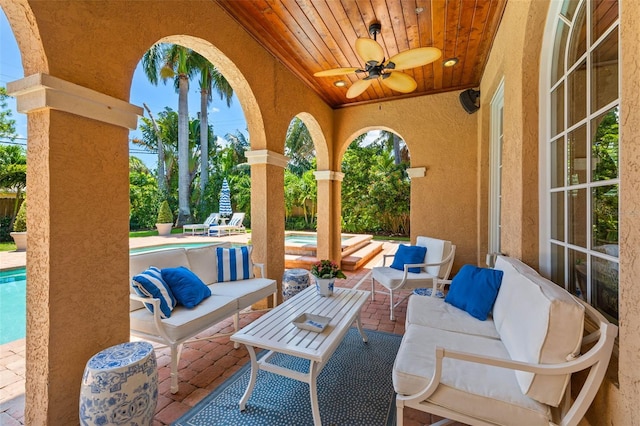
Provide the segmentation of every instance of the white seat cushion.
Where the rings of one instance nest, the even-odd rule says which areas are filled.
[[[174,342],[189,338],[200,332],[233,315],[237,309],[237,300],[231,297],[218,295],[213,295],[204,300],[193,309],[188,309],[183,306],[178,306],[173,310],[170,318],[164,319],[162,321],[168,336]],[[153,316],[148,310],[143,308],[130,312],[130,327],[133,334],[137,331],[153,335],[158,335]]]
[[[518,260],[498,255],[495,268],[504,271],[502,283],[493,310],[494,322],[501,339],[513,360],[544,364],[561,363],[574,358],[579,352],[583,335],[584,319],[584,307],[580,304],[564,289],[540,276],[533,270]],[[571,375],[555,376],[546,376],[525,372],[517,372],[516,376],[522,392],[538,401],[554,406],[559,405]]]
[[[374,267],[372,270],[372,278],[388,289],[395,288],[401,284],[404,272],[390,267]],[[423,271],[422,273],[408,273],[406,282],[402,289],[411,289],[425,287],[432,287],[434,276]]]
[[[486,321],[481,321],[473,317],[464,311],[457,308],[439,298],[423,296],[412,295],[409,299],[407,310],[406,325],[414,324],[456,332],[495,339],[499,339],[499,335],[495,327],[493,320],[490,316]]]
[[[548,425],[551,418],[549,407],[526,396],[521,392],[513,370],[445,358],[443,362],[443,371],[440,385],[427,401],[445,408],[493,423],[503,425],[513,425],[516,418],[519,425]],[[411,395],[425,388],[429,383],[434,371],[436,346],[500,358],[509,359],[509,354],[499,340],[447,331],[413,324],[407,327],[393,367],[393,385],[398,394]]]
[[[277,289],[277,284],[274,280],[263,278],[253,278],[248,280],[225,282],[217,283],[209,286],[212,292],[212,297],[219,295],[221,296],[238,298],[238,308],[243,309],[273,294]]]

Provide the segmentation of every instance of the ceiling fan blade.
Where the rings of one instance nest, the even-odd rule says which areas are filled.
[[[337,68],[335,69],[331,69],[318,72],[314,73],[314,76],[319,77],[334,76],[338,76],[353,73],[354,73],[360,68]]]
[[[439,48],[431,47],[423,47],[421,48],[417,48],[404,51],[395,55],[388,60],[387,64],[392,62],[396,65],[388,68],[396,70],[403,70],[423,66],[435,61],[441,57],[442,53]]]
[[[349,88],[346,94],[346,97],[350,99],[358,96],[364,92],[371,84],[374,80],[358,80]]]
[[[391,89],[403,93],[409,93],[413,91],[417,88],[417,84],[415,80],[410,76],[404,73],[400,72],[391,72],[388,77],[382,79],[382,83]]]
[[[374,61],[378,64],[384,60],[384,52],[381,46],[374,40],[367,38],[359,38],[356,40],[355,47],[356,51],[360,57],[366,64],[370,61]]]

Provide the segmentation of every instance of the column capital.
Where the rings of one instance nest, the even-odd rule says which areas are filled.
[[[129,129],[136,129],[138,116],[142,116],[143,112],[142,108],[116,98],[47,74],[38,73],[7,84],[7,93],[16,98],[17,110],[23,114],[48,108],[62,111]]]
[[[315,175],[317,181],[325,180],[329,180],[342,181],[344,177],[344,173],[335,171],[327,170],[323,170],[321,171],[315,171],[314,173],[314,177]]]
[[[284,168],[288,167],[287,166],[290,158],[286,156],[273,151],[265,150],[252,150],[244,152],[247,159],[247,163],[250,165],[259,164],[268,164],[278,166]]]
[[[426,177],[426,167],[413,167],[415,168],[410,168],[406,169],[407,174],[410,179]]]

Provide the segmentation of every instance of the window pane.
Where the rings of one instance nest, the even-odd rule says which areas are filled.
[[[569,279],[569,286],[568,290],[573,294],[586,301],[587,299],[587,290],[588,286],[587,275],[587,257],[584,253],[573,250],[569,250],[570,262],[572,266],[572,272]]]
[[[565,186],[564,173],[566,163],[564,154],[565,150],[563,137],[551,142],[550,154],[551,156],[551,187],[554,188]]]
[[[619,126],[619,107],[615,107],[591,121],[591,129],[593,137],[593,142],[591,147],[592,153],[592,181],[600,181],[618,178],[618,158]]]
[[[594,249],[605,244],[618,244],[618,185],[606,185],[608,186],[594,187],[592,190],[592,240],[592,245]]]
[[[587,93],[586,74],[586,62],[583,61],[580,65],[569,74],[567,82],[568,86],[568,116],[569,120],[568,127],[570,127],[586,117],[586,97]]]
[[[586,126],[583,125],[572,131],[568,135],[567,140],[568,168],[569,166],[567,186],[586,183],[587,179],[587,141]]]
[[[551,118],[551,124],[550,128],[552,137],[558,134],[564,130],[564,84],[560,84],[551,94],[551,108],[552,110],[550,120]]]
[[[591,111],[596,111],[613,101],[618,97],[618,31],[616,29],[603,40],[595,49],[592,53],[591,69],[592,73],[591,82]]]
[[[564,241],[564,192],[555,192],[550,194],[551,198],[551,238],[560,241]]]
[[[568,25],[563,21],[559,20],[556,32],[554,47],[554,57],[555,59],[552,64],[551,77],[551,84],[552,86],[565,74],[565,65],[566,45],[569,29]]]
[[[555,244],[551,244],[551,270],[550,279],[554,282],[564,288],[565,278],[565,268],[564,251],[564,247]]]
[[[569,196],[567,201],[568,205],[568,242],[581,247],[587,248],[587,193],[587,189],[581,189],[568,191]]]
[[[571,21],[573,17],[580,0],[568,0],[562,5],[561,14],[564,16],[570,21]]]
[[[569,58],[567,68],[571,68],[571,66],[577,62],[586,51],[586,29],[585,8],[581,7],[572,26],[572,30],[570,36],[570,45],[568,54]]]
[[[613,322],[617,324],[618,312],[618,263],[598,258],[594,256],[592,258],[592,305],[605,315]]]
[[[592,22],[592,42],[594,42],[600,38],[618,17],[618,0],[593,0],[589,3],[591,4]]]

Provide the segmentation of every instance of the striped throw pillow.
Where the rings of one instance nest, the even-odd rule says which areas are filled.
[[[149,267],[146,271],[134,276],[131,284],[138,295],[148,297],[160,299],[161,318],[169,318],[173,309],[176,305],[176,300],[169,287],[163,279],[160,269],[153,267]],[[153,313],[154,309],[153,304],[145,303],[146,308]]]
[[[251,258],[252,246],[244,246],[236,248],[224,248],[218,247],[216,250],[218,273],[218,282],[222,282],[249,279],[254,277],[253,270],[253,264]]]

